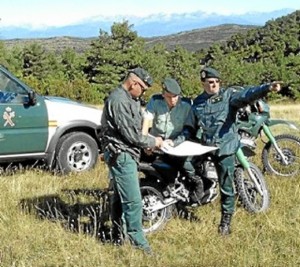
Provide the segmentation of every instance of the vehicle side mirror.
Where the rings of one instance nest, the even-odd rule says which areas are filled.
[[[28,94],[28,105],[33,106],[36,104],[36,95],[35,91],[29,91]]]

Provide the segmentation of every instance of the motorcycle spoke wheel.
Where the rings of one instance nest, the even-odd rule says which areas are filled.
[[[241,167],[238,167],[235,172],[235,182],[239,200],[245,209],[249,212],[253,213],[257,213],[265,211],[268,209],[270,200],[269,192],[263,175],[256,165],[249,163],[251,170],[255,177],[258,183],[263,194],[261,195],[257,188],[255,184],[249,175],[248,172]]]
[[[168,218],[168,207],[163,208],[155,211],[150,211],[150,209],[162,203],[163,197],[159,191],[154,188],[150,186],[141,186],[141,191],[143,207],[143,213],[142,218],[143,230],[146,234],[162,229],[166,222]]]
[[[269,141],[263,150],[262,158],[264,169],[269,172],[281,176],[292,177],[300,172],[300,138],[292,135],[279,135],[274,137],[285,158],[286,164],[283,159],[272,144]]]

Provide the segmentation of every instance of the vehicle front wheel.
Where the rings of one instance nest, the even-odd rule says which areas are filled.
[[[89,135],[85,133],[81,132],[74,132],[67,134],[60,139],[57,147],[56,156],[56,165],[59,170],[62,174],[66,174],[70,172],[80,172],[88,170],[93,168],[97,162],[98,156],[98,149],[97,142]]]

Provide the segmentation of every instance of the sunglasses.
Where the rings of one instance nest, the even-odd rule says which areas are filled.
[[[220,80],[211,80],[207,82],[210,84],[211,84],[218,83],[216,84],[220,83]]]

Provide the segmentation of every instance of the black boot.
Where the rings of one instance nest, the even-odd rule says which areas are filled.
[[[197,206],[201,205],[201,201],[204,195],[204,188],[202,178],[198,176],[195,176],[192,178],[191,179],[193,183],[193,187],[190,198],[191,200],[191,205],[193,206]]]
[[[232,215],[233,214],[223,213],[222,214],[221,221],[219,227],[219,229],[218,230],[221,235],[226,236],[224,235],[229,235],[231,232],[230,226]]]

